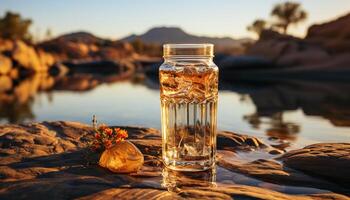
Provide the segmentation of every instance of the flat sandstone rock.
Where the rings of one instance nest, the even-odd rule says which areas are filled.
[[[285,154],[280,158],[284,164],[292,168],[313,174],[318,175],[337,182],[344,185],[350,186],[350,143],[320,143],[316,144],[310,145],[300,149],[291,151]]]
[[[301,168],[305,173],[299,171],[291,163],[292,152],[282,156],[283,161],[292,168],[287,167],[273,159],[259,159],[252,161],[243,162],[235,157],[242,152],[260,152],[271,156],[268,152],[272,148],[255,137],[229,132],[218,132],[219,156],[216,178],[216,184],[208,185],[196,176],[178,177],[177,181],[183,184],[175,183],[175,187],[181,185],[175,192],[169,192],[169,187],[163,184],[167,181],[160,158],[161,152],[161,135],[159,131],[151,128],[131,127],[120,127],[127,130],[129,134],[129,141],[136,145],[142,152],[144,156],[144,164],[139,172],[130,174],[116,174],[98,166],[98,155],[87,154],[86,145],[93,137],[93,131],[91,127],[82,123],[58,121],[17,125],[13,124],[0,126],[0,199],[130,199],[182,199],[186,198],[199,199],[301,199],[348,199],[349,190],[333,183],[308,174],[306,168]],[[311,188],[303,193],[303,190],[286,192],[286,188],[293,188],[297,186]],[[330,156],[334,146],[327,147],[324,153]],[[343,151],[348,154],[350,149],[342,147]],[[339,176],[331,176],[338,180],[342,180]],[[343,166],[347,166],[348,161],[344,160]],[[350,177],[344,171],[343,176]],[[204,179],[212,178],[205,175]],[[339,150],[340,146],[334,149]]]

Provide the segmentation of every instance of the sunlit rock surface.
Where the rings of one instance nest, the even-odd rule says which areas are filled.
[[[11,55],[12,59],[18,63],[23,67],[29,70],[37,72],[47,71],[50,65],[51,66],[55,61],[55,60],[51,54],[38,50],[37,51],[34,47],[30,46],[23,42],[19,40],[18,40],[14,42],[14,47],[11,53]]]
[[[1,54],[0,55],[0,75],[5,75],[9,73],[12,67],[12,63],[10,59],[6,57]]]
[[[350,60],[349,54],[350,48],[350,42],[349,38],[350,32],[350,13],[345,14],[345,15],[322,24],[317,24],[310,26],[304,39],[296,38],[270,30],[263,30],[258,41],[250,47],[248,48],[247,53],[249,55],[264,57],[278,65],[280,69],[284,67],[292,69],[287,71],[286,76],[296,72],[300,75],[308,72],[309,70],[315,73],[321,72],[327,74],[323,70],[338,71],[340,74],[347,73],[345,66],[349,66]],[[283,70],[275,69],[275,76],[279,76],[283,74]],[[267,73],[264,69],[263,73]]]
[[[274,149],[263,141],[248,135],[242,135],[230,132],[218,132],[218,163],[215,173],[195,173],[184,176],[180,173],[164,172],[161,160],[161,135],[159,131],[151,128],[133,127],[119,127],[127,130],[129,135],[129,141],[139,148],[144,157],[144,164],[137,172],[128,174],[122,173],[114,173],[101,167],[97,164],[99,159],[98,154],[90,154],[86,149],[88,142],[92,140],[94,132],[90,126],[75,122],[58,121],[26,124],[12,124],[0,126],[0,199],[144,199],[269,199],[278,200],[287,199],[306,200],[315,199],[320,200],[329,199],[336,200],[349,199],[350,190],[349,185],[339,185],[337,181],[343,180],[336,176],[330,178],[318,175],[310,169],[300,171],[289,163],[285,164],[275,159],[282,155],[273,155],[268,152]],[[324,151],[319,152],[320,156],[324,153],[329,156],[333,153],[337,153],[339,148],[336,144],[332,144]],[[338,171],[346,178],[345,168],[349,163],[345,160],[342,166],[337,166]],[[285,158],[296,156],[296,153],[286,153]],[[129,148],[119,146],[122,152]],[[349,154],[348,149],[342,149],[343,153]],[[302,149],[301,152],[310,151]],[[215,182],[209,184],[205,181]],[[309,160],[308,164],[314,162]]]
[[[292,168],[311,173],[331,179],[333,179],[344,185],[350,185],[350,143],[320,143],[316,144],[310,145],[300,149],[291,151],[283,155],[281,159],[286,165]]]
[[[144,160],[143,155],[137,147],[130,142],[128,141],[122,141],[124,142],[120,142],[109,149],[106,149],[102,154],[99,161],[99,165],[108,169],[113,172],[118,173],[127,173],[136,172],[142,167]]]

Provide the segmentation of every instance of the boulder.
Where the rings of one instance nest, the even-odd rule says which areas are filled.
[[[222,76],[225,76],[226,71],[233,70],[245,70],[264,69],[273,68],[275,67],[274,63],[262,57],[246,56],[227,56],[223,58],[218,62],[215,63],[220,67],[220,70],[222,70]]]
[[[0,38],[0,52],[11,51],[12,51],[12,50],[14,47],[14,45],[12,41],[10,40]]]
[[[347,14],[336,19],[331,21],[320,24],[317,24],[310,26],[307,32],[306,38],[309,39],[318,39],[316,38],[323,39],[336,39],[334,38],[343,39],[349,39],[350,37],[350,25],[349,27],[350,21],[350,13]]]
[[[12,58],[19,66],[24,68],[30,71],[39,72],[43,72],[48,70],[50,66],[54,63],[54,59],[51,55],[40,50],[37,51],[35,48],[17,39],[14,43],[14,47],[12,51],[10,53]]]
[[[261,34],[260,39],[254,44],[250,47],[248,48],[247,53],[248,55],[262,57],[271,61],[275,61],[281,57],[281,56],[292,52],[296,52],[300,49],[301,45],[303,45],[300,39],[285,35],[283,35],[277,32],[270,30],[264,30]]]
[[[38,56],[33,48],[29,46],[25,43],[22,41],[17,40],[14,44],[14,48],[12,52],[11,52],[13,60],[19,64],[20,66],[29,70],[36,71],[42,71],[43,69],[40,61]]]
[[[334,183],[324,180],[321,178],[313,176],[285,166],[282,164],[274,160],[262,159],[258,159],[248,162],[243,161],[236,156],[230,152],[226,151],[218,151],[218,162],[219,166],[223,167],[230,170],[238,173],[247,175],[247,176],[260,179],[270,183],[273,183],[283,185],[289,185],[309,187],[313,187],[344,192],[348,191],[348,190]]]
[[[265,144],[260,140],[254,137],[246,135],[238,134],[232,132],[224,131],[220,131],[217,137],[217,143],[218,149],[232,149],[249,150],[254,149],[265,148],[268,146]]]
[[[332,58],[331,57],[326,51],[319,48],[308,48],[303,51],[297,51],[282,55],[277,59],[276,64],[279,66],[289,67],[298,66],[302,66],[317,65],[321,63],[321,64],[330,60]]]
[[[344,16],[340,17],[339,18],[325,23],[313,25],[309,27],[307,34],[306,39],[311,42],[320,44],[330,52],[337,54],[339,53],[350,52],[350,12]]]
[[[55,59],[54,56],[40,49],[37,52],[39,58],[41,62],[42,67],[43,66],[50,67],[55,63]]]
[[[350,143],[320,143],[307,146],[301,149],[291,151],[283,155],[280,159],[289,167],[299,170],[304,171],[308,173],[318,175],[337,182],[346,186],[350,186]]]
[[[312,63],[308,63],[308,68],[328,69],[333,70],[338,70],[347,69],[350,65],[350,52],[345,52],[347,53],[341,53],[334,55],[333,55],[328,59],[323,59],[325,60],[321,63],[316,63],[318,64]],[[310,55],[309,54],[310,58],[315,56],[317,55]]]
[[[11,89],[13,85],[12,80],[10,77],[6,76],[0,75],[0,93],[5,92]]]
[[[345,53],[350,52],[350,13],[337,19],[324,23],[310,26],[307,35],[305,39],[296,38],[291,36],[281,34],[271,30],[264,30],[261,34],[259,40],[247,50],[247,55],[260,56],[274,62],[281,67],[303,67],[305,68],[314,67],[318,65],[322,65],[326,62],[334,63],[335,57],[341,53]],[[334,65],[331,67],[340,67]]]
[[[100,46],[100,50],[97,52],[95,54],[102,59],[109,60],[119,60],[127,58],[133,57],[135,53],[133,48],[131,44],[126,42],[116,41],[117,42],[112,42],[109,44],[108,45]]]
[[[328,52],[317,44],[311,43],[301,39],[289,36],[283,35],[273,31],[269,30],[265,30],[258,41],[248,49],[247,54],[264,58],[275,63],[278,67],[291,67],[308,66],[311,64],[319,64],[330,59],[331,57]]]
[[[12,66],[12,64],[11,60],[7,57],[1,54],[0,55],[0,75],[4,75],[8,74],[11,70]]]
[[[12,78],[10,79],[18,79],[20,74],[19,69],[17,68],[12,68],[9,73],[8,75]]]

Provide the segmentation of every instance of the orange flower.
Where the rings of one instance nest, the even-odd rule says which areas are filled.
[[[95,133],[95,137],[96,139],[100,139],[101,137],[101,135],[99,133]]]
[[[117,138],[116,140],[116,144],[117,143],[125,140],[122,138]]]
[[[94,135],[94,140],[92,144],[90,146],[91,149],[95,151],[102,149],[108,149],[120,142],[124,141],[128,136],[128,132],[126,130],[119,128],[111,128],[103,124],[97,128],[97,129]]]
[[[121,129],[119,128],[114,128],[114,130],[117,134]]]
[[[113,134],[113,130],[110,128],[105,128],[104,131],[107,135],[111,136]]]
[[[112,144],[111,140],[105,140],[104,143],[105,148],[107,149],[111,147],[112,145]]]
[[[123,140],[127,138],[128,136],[128,134],[126,130],[120,129],[122,130],[119,130],[117,137],[118,138],[123,139]]]

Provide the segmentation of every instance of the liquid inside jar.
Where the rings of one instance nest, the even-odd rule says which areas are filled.
[[[163,151],[163,161],[167,167],[175,170],[188,171],[202,171],[210,168],[215,164],[216,144],[216,125],[218,89],[218,68],[214,65],[210,65],[203,62],[195,63],[186,62],[182,63],[176,63],[176,65],[163,64],[160,70],[161,100]]]

